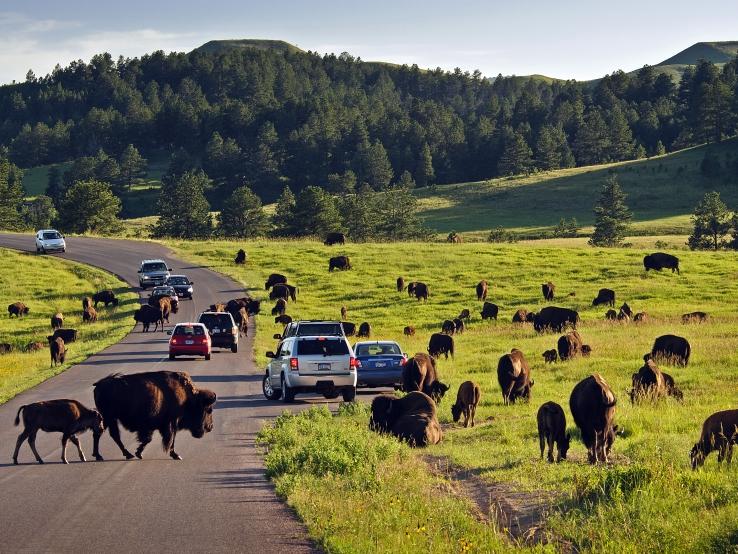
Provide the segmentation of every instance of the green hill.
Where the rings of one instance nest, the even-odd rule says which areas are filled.
[[[211,40],[192,51],[198,52],[211,53],[217,53],[235,49],[253,49],[277,51],[291,53],[304,52],[301,49],[294,45],[282,40],[258,39],[231,39],[227,40]]]
[[[676,65],[695,65],[701,60],[705,60],[710,61],[716,64],[722,64],[730,61],[738,55],[738,41],[725,41],[723,42],[701,42],[697,43],[656,65],[656,67]]]

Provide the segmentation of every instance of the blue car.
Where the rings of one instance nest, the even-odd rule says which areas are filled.
[[[390,387],[399,388],[402,382],[402,371],[407,358],[398,343],[391,341],[363,341],[355,344],[353,349],[359,364],[357,380],[357,387]]]

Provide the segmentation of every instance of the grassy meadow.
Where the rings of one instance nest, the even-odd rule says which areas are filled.
[[[0,317],[0,342],[13,345],[13,353],[0,355],[0,403],[82,361],[91,355],[119,341],[129,332],[133,324],[132,313],[138,305],[137,295],[128,291],[128,286],[114,276],[101,270],[55,257],[26,254],[7,249],[0,249],[0,256],[4,262],[0,266],[0,305],[3,311]],[[78,329],[78,341],[69,344],[65,364],[50,369],[50,358],[46,337],[51,334],[50,317],[59,310],[64,314],[64,327]],[[120,299],[120,306],[105,308],[100,304],[98,310],[98,323],[82,324],[81,298],[107,288],[114,290]],[[19,319],[7,315],[6,306],[20,300],[30,308],[29,314]],[[37,341],[45,343],[45,348],[35,352],[24,352],[26,344]]]
[[[442,443],[427,452],[446,457],[492,483],[503,483],[514,491],[550,491],[556,499],[546,530],[581,551],[598,552],[673,551],[723,551],[738,544],[738,486],[734,470],[719,470],[713,454],[702,471],[691,472],[688,454],[707,415],[738,404],[738,319],[732,299],[738,294],[736,253],[680,252],[682,274],[643,272],[642,259],[647,250],[635,248],[613,249],[533,244],[351,244],[333,249],[314,242],[213,242],[172,242],[179,254],[241,280],[255,296],[267,297],[262,285],[269,272],[285,273],[299,288],[298,302],[289,304],[287,313],[295,318],[338,318],[341,305],[347,306],[350,322],[370,321],[374,337],[397,340],[409,354],[426,350],[429,335],[440,330],[440,322],[469,307],[473,316],[465,334],[456,337],[456,357],[438,361],[440,377],[452,390],[439,406],[441,422],[449,426]],[[609,382],[619,400],[615,419],[623,431],[613,447],[613,463],[606,468],[586,465],[586,453],[567,408],[570,391],[579,380],[597,371]],[[539,284],[551,280],[558,286],[554,304],[579,309],[582,319],[580,333],[593,350],[592,357],[544,367],[541,352],[555,346],[558,334],[537,335],[530,326],[515,326],[509,321],[517,307],[536,311],[544,306]],[[627,396],[632,374],[638,370],[655,337],[669,332],[688,338],[694,351],[688,368],[664,368],[684,391],[684,403],[668,399],[657,404],[631,405]],[[535,415],[539,405],[552,399],[564,407],[574,439],[567,463],[550,465],[539,460]],[[531,364],[534,382],[532,402],[504,408],[496,376],[497,359],[514,347],[522,349]],[[474,379],[483,390],[475,429],[451,425],[450,407],[460,382]],[[601,286],[615,289],[618,305],[626,300],[634,311],[647,311],[650,320],[644,324],[605,322],[605,307],[591,308],[591,302]],[[256,360],[261,367],[267,362],[263,352],[274,348],[272,334],[282,330],[269,314],[272,302],[266,301],[257,319]],[[473,286],[482,278],[490,282],[489,300],[501,306],[499,321],[481,322]],[[350,499],[332,493],[332,503],[324,508],[337,523],[349,517],[357,534],[374,514],[342,512]],[[425,304],[395,291],[395,278],[428,282],[432,298]],[[334,530],[319,523],[326,516],[303,502],[294,502],[314,536],[330,537]],[[349,254],[354,270],[328,273],[329,256]],[[697,310],[709,312],[709,324],[682,326],[680,314]],[[248,264],[237,268],[231,261],[239,246],[248,252]],[[401,335],[404,325],[415,325],[418,334],[410,339]],[[290,500],[304,494],[296,490],[286,493]],[[417,516],[409,507],[404,516],[408,521]],[[337,419],[324,425],[346,425]]]

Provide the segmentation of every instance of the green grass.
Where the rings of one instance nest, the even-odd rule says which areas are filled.
[[[0,248],[3,263],[0,267],[0,304],[4,315],[0,315],[0,342],[13,344],[14,352],[0,356],[0,403],[4,403],[17,394],[61,372],[91,355],[117,342],[129,332],[133,324],[132,313],[138,305],[137,296],[129,291],[127,285],[112,275],[98,269],[53,257],[31,255]],[[63,312],[65,327],[78,329],[79,335],[78,341],[68,345],[66,364],[51,368],[48,346],[38,352],[29,353],[22,351],[29,342],[47,342],[46,336],[51,335],[50,317],[58,311]],[[98,323],[86,324],[81,323],[81,298],[107,288],[113,289],[120,298],[119,307],[98,308]],[[8,317],[6,306],[17,301],[25,303],[30,309],[29,315],[20,319]]]
[[[260,242],[173,243],[181,254],[230,275],[253,288],[252,294],[264,297],[263,283],[269,272],[284,272],[300,289],[297,303],[289,305],[288,313],[296,318],[338,318],[341,305],[348,306],[350,322],[370,321],[376,338],[397,339],[408,353],[426,350],[429,335],[439,330],[441,321],[469,307],[474,316],[467,333],[456,337],[457,357],[439,362],[440,378],[451,385],[452,394],[439,405],[442,422],[448,423],[455,390],[467,378],[480,383],[483,397],[476,418],[485,425],[448,431],[442,444],[430,449],[433,454],[444,455],[491,481],[503,481],[520,490],[545,489],[561,493],[559,508],[548,522],[552,531],[585,552],[721,550],[738,540],[738,485],[734,471],[719,471],[713,455],[702,472],[691,472],[687,455],[707,414],[738,404],[738,319],[732,300],[738,293],[738,273],[735,253],[680,252],[682,274],[643,272],[642,259],[646,251],[635,248],[603,250],[577,246],[462,244],[350,244],[335,250],[313,242]],[[605,468],[588,466],[582,442],[575,438],[568,463],[549,465],[538,460],[535,414],[539,404],[552,399],[568,409],[568,395],[578,380],[597,371],[608,380],[619,399],[616,418],[625,433],[614,445],[614,466]],[[558,335],[538,335],[529,327],[515,327],[509,322],[515,308],[542,308],[540,283],[551,279],[562,296],[574,291],[577,296],[558,299],[556,304],[579,309],[583,320],[580,331],[593,350],[592,358],[544,367],[540,353],[555,346]],[[683,334],[693,346],[693,357],[688,368],[667,368],[686,393],[683,405],[670,399],[657,405],[632,406],[626,396],[632,376],[656,337],[667,333]],[[504,408],[496,378],[497,359],[514,347],[522,349],[533,368],[533,402]],[[645,325],[605,323],[604,309],[589,306],[600,286],[615,288],[619,303],[625,300],[637,311],[646,311],[652,319]],[[263,353],[274,348],[273,333],[281,331],[269,314],[272,303],[267,301],[257,321],[256,358],[260,367],[267,363]],[[499,322],[480,322],[473,286],[483,277],[491,283],[490,300],[501,306]],[[393,290],[397,275],[430,283],[432,297],[426,305]],[[342,252],[352,257],[353,271],[328,273],[327,259]],[[680,314],[701,309],[712,315],[709,325],[682,326]],[[232,256],[240,246],[250,257],[245,268],[232,265]],[[347,512],[342,517],[343,495],[331,495],[337,518],[355,518]],[[411,339],[402,336],[404,325],[415,325],[418,334]]]
[[[718,190],[729,207],[738,208],[738,174],[726,170],[720,178],[708,179],[700,173],[699,167],[708,146],[702,146],[646,160],[568,169],[511,178],[500,178],[487,181],[438,186],[416,190],[422,214],[427,226],[444,234],[454,230],[473,238],[484,239],[491,228],[501,226],[529,236],[550,232],[560,219],[575,217],[581,226],[590,226],[595,222],[592,209],[599,196],[602,185],[611,172],[616,172],[620,182],[628,196],[627,202],[634,215],[632,234],[647,235],[690,234],[689,215],[707,191]],[[738,139],[709,147],[716,151],[723,165],[738,160]]]
[[[23,170],[23,185],[27,196],[33,197],[45,194],[48,181],[48,171],[53,166],[58,167],[62,175],[71,165],[71,162],[63,162],[63,163],[38,166]]]

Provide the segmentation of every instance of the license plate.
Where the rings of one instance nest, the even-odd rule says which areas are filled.
[[[386,367],[387,364],[384,362],[375,362],[375,367],[378,368],[382,368]]]
[[[192,340],[186,340],[185,343],[186,345],[190,345],[194,344],[194,341]]]
[[[318,370],[330,370],[330,368],[331,364],[327,363],[319,363],[318,366]]]
[[[220,329],[218,328],[213,328],[212,333],[219,333],[220,331]]]

